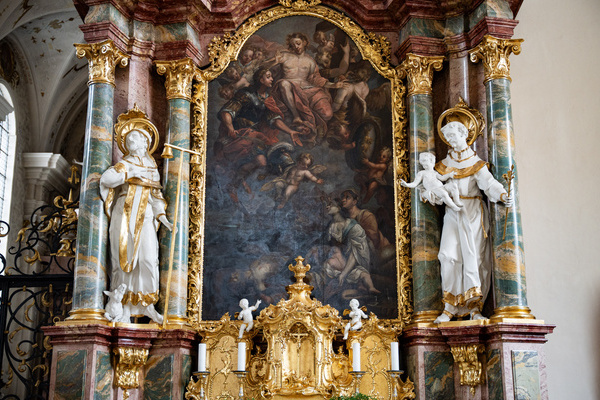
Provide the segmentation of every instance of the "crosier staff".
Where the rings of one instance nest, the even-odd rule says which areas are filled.
[[[514,177],[514,164],[513,164],[510,169],[504,174],[502,176],[505,180],[507,183],[507,199],[510,198],[511,192],[511,183]],[[506,207],[505,214],[505,221],[503,235],[503,240],[505,239],[507,224],[508,217],[509,207]]]
[[[178,220],[179,206],[179,199],[181,186],[184,152],[191,154],[190,164],[199,164],[201,154],[195,151],[179,147],[171,144],[165,143],[162,158],[168,159],[173,158],[172,148],[180,151],[177,187],[175,201],[175,207],[173,221],[173,225],[174,229],[171,237],[169,259],[169,263],[166,290],[163,325],[164,330],[166,327],[168,316],[168,309],[170,293],[170,288],[172,276],[172,271],[174,255],[176,234],[177,234],[176,228]]]

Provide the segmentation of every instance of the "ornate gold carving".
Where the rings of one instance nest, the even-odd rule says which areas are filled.
[[[442,113],[438,120],[437,127],[438,134],[442,141],[450,147],[452,147],[446,140],[440,129],[448,123],[454,121],[461,122],[468,130],[467,144],[471,146],[477,138],[478,136],[482,135],[485,128],[485,121],[481,112],[475,108],[469,107],[463,99],[462,97],[459,97],[459,102],[453,107],[448,109]]]
[[[484,346],[481,344],[471,344],[467,345],[450,345],[455,364],[457,362],[460,371],[461,385],[466,385],[470,386],[471,395],[475,395],[475,387],[483,382],[482,373],[482,364],[479,360],[478,355],[484,351]]]
[[[195,71],[195,67],[193,62],[190,58],[173,61],[155,61],[155,65],[157,66],[157,71],[159,75],[165,75],[166,78],[165,85],[167,92],[167,99],[177,99],[177,98],[191,101],[192,83]]]
[[[473,63],[482,60],[485,71],[485,78],[484,82],[495,79],[507,79],[511,82],[510,73],[510,67],[509,56],[512,52],[517,55],[521,53],[521,44],[524,39],[501,39],[486,35],[478,46],[469,51],[470,59]]]
[[[139,370],[146,362],[148,357],[149,349],[125,347],[119,347],[113,350],[117,357],[117,360],[115,368],[115,385],[123,389],[123,398],[126,400],[129,396],[128,389],[131,389],[139,387]]]
[[[409,180],[409,155],[406,125],[405,87],[401,81],[406,72],[398,67],[394,68],[390,63],[391,59],[390,42],[383,36],[366,32],[348,17],[337,11],[306,1],[285,1],[288,6],[279,6],[268,9],[250,18],[235,31],[212,39],[208,50],[210,65],[204,69],[196,69],[195,78],[199,82],[194,85],[193,110],[192,149],[203,155],[200,164],[192,166],[190,180],[190,236],[188,282],[188,316],[190,324],[197,329],[202,329],[202,305],[204,226],[204,212],[207,128],[207,83],[218,77],[237,56],[247,39],[260,28],[274,21],[288,16],[303,15],[327,20],[344,31],[356,44],[364,59],[369,60],[378,73],[391,81],[395,193],[396,203],[396,243],[398,298],[398,317],[402,326],[409,323],[413,309],[411,304],[412,278],[409,255],[410,249],[410,191],[400,190],[400,179]]]
[[[322,2],[319,0],[307,0],[309,1],[301,0],[279,0],[279,2],[282,6],[295,9],[299,9],[300,10],[305,9],[319,5]]]
[[[444,57],[443,56],[433,57],[420,56],[409,52],[400,67],[405,71],[408,82],[408,95],[410,96],[420,94],[432,95],[432,82],[434,70],[439,71],[442,69]]]
[[[187,312],[190,326],[198,328],[202,317],[202,302],[204,238],[205,184],[207,129],[207,104],[208,82],[201,81],[195,84],[192,101],[192,117],[191,148],[200,154],[199,164],[190,164],[190,171],[189,194],[190,198],[189,215],[189,251],[188,280],[188,297]]]
[[[102,42],[89,44],[73,44],[76,48],[76,54],[78,58],[87,57],[89,65],[89,78],[88,85],[95,83],[107,83],[114,86],[115,78],[114,73],[116,65],[123,67],[127,66],[129,57],[120,51],[114,44],[112,40],[109,39]]]

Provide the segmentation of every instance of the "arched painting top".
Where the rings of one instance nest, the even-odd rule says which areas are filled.
[[[193,99],[192,148],[203,155],[199,164],[193,165],[190,174],[190,235],[188,293],[188,320],[193,327],[204,329],[223,314],[235,312],[234,302],[224,307],[225,295],[268,298],[275,301],[279,298],[269,291],[275,286],[285,288],[285,276],[277,276],[277,266],[284,268],[287,264],[279,258],[313,255],[319,260],[313,262],[313,272],[321,271],[322,277],[315,290],[324,302],[330,302],[328,295],[338,293],[331,301],[338,308],[347,302],[344,297],[361,291],[383,318],[403,327],[411,318],[410,219],[409,192],[400,188],[399,179],[408,179],[408,149],[404,100],[405,90],[400,69],[391,65],[390,44],[387,38],[365,31],[344,14],[314,2],[281,0],[281,5],[263,11],[250,18],[234,32],[212,40],[209,46],[210,65],[196,71]],[[262,121],[280,129],[276,135],[267,137],[259,130],[241,130],[246,138],[232,146],[225,133],[238,134],[238,126],[227,127],[223,119],[236,118],[239,113],[228,109],[228,100],[235,99],[233,93],[217,93],[228,77],[224,73],[238,58],[252,36],[267,25],[287,17],[311,17],[323,20],[340,30],[355,44],[363,60],[379,74],[378,83],[385,81],[385,114],[366,115],[368,120],[346,121],[346,126],[331,126],[339,109],[334,100],[343,78],[329,78],[323,89],[331,93],[329,115],[321,109],[312,109],[326,131],[316,132],[318,123],[312,123],[313,134],[297,140],[277,121],[282,121],[289,127],[300,126],[300,117],[291,115],[285,99],[275,97]],[[388,221],[387,232],[376,228],[370,232],[364,220],[355,230],[374,237],[369,239],[370,250],[349,247],[347,236],[340,236],[338,245],[332,242],[334,216],[316,193],[326,193],[330,205],[340,198],[348,182],[356,185],[361,213],[370,201],[371,212],[361,214],[374,219],[377,210],[385,209],[372,191],[384,185],[390,212],[380,216]],[[231,217],[221,207],[240,212],[231,204],[242,201],[244,197],[252,207],[242,210],[244,220],[262,212],[263,224],[251,231],[234,228],[248,236],[265,231],[264,208],[281,227],[282,234],[240,244],[222,238],[223,232],[235,225],[222,219]],[[386,178],[368,180],[367,161],[377,164],[391,148],[392,157],[387,163]],[[346,264],[353,251],[364,265],[340,278],[334,263]],[[313,172],[299,174],[294,190],[288,190],[291,177],[284,174],[303,163]],[[258,87],[249,74],[250,86],[235,88],[246,98],[254,96],[267,104],[260,93],[248,93]],[[231,271],[214,255],[217,238],[227,245],[218,256],[231,258]],[[284,97],[285,87],[273,76],[272,92]],[[371,91],[376,92],[371,80],[360,78],[359,71],[354,71],[354,82],[371,84]],[[286,244],[285,250],[273,251],[267,240]],[[250,272],[259,268],[272,282],[266,282]],[[252,292],[244,292],[243,279],[254,280]],[[287,161],[276,157],[285,148],[290,148]],[[345,208],[339,218],[357,220]],[[288,245],[290,232],[300,233],[301,239],[292,237],[292,244]],[[377,234],[381,236],[378,250],[372,248]],[[221,220],[214,220],[215,206],[220,201],[218,210]],[[361,149],[370,149],[369,160],[365,159]],[[371,267],[365,259],[364,253],[371,253]],[[220,199],[214,192],[216,186],[221,187]],[[257,142],[263,143],[259,152],[254,147]],[[321,219],[321,233],[314,221]],[[310,162],[302,156],[311,152]],[[222,308],[206,307],[210,303]],[[379,136],[378,129],[388,133]],[[261,165],[257,156],[264,156]],[[216,174],[229,174],[230,178]]]

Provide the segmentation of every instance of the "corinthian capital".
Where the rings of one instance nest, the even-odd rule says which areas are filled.
[[[408,95],[425,94],[432,94],[432,82],[434,70],[438,71],[442,69],[444,57],[442,56],[433,57],[421,56],[410,53],[409,52],[400,67],[406,74],[408,82]]]
[[[114,44],[112,40],[109,39],[102,42],[89,44],[73,44],[76,48],[76,54],[78,58],[87,57],[89,65],[89,78],[88,85],[94,83],[107,83],[114,86],[115,78],[114,74],[116,65],[127,66],[129,57],[120,51]]]
[[[157,71],[159,75],[165,75],[166,78],[165,85],[167,92],[167,100],[179,98],[191,101],[192,83],[195,71],[195,67],[193,61],[187,57],[186,59],[171,61],[156,61]]]
[[[524,39],[501,39],[486,35],[480,44],[469,52],[471,62],[475,62],[482,60],[485,71],[485,78],[484,82],[488,82],[489,80],[505,78],[511,81],[510,74],[510,67],[509,56],[512,52],[517,55],[521,53],[521,44]]]

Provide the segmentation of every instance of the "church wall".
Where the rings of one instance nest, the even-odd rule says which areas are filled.
[[[600,322],[600,270],[599,266],[600,212],[595,200],[600,197],[596,163],[600,141],[596,119],[600,109],[600,77],[597,72],[600,50],[598,45],[600,4],[597,0],[584,0],[566,3],[558,0],[525,0],[517,17],[520,22],[513,37],[525,39],[521,55],[511,57],[512,98],[516,143],[527,271],[528,301],[534,315],[557,327],[545,346],[550,399],[595,399],[600,397],[600,351],[598,345]]]

